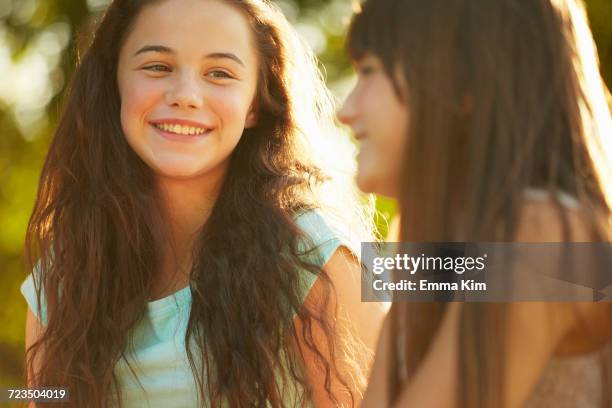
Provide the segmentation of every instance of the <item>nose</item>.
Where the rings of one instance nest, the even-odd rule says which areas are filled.
[[[195,75],[187,73],[177,76],[176,80],[166,94],[166,102],[171,106],[184,109],[198,109],[202,107],[203,101],[203,96],[201,86]]]
[[[354,92],[354,88],[347,97],[341,107],[337,113],[338,120],[344,124],[351,126],[354,122],[357,115],[357,110],[355,105],[354,96],[355,90]]]

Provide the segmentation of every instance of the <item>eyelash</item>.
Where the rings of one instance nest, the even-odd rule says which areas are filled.
[[[158,64],[154,64],[156,65],[152,65],[144,67],[143,69],[146,70],[154,72],[170,72],[171,70],[170,68],[164,65]],[[163,69],[158,69],[158,68],[162,68]]]
[[[371,66],[363,66],[358,68],[358,74],[362,76],[367,76],[371,74],[375,71],[375,68]]]
[[[145,70],[157,73],[162,72],[172,72],[171,68],[167,66],[159,64],[154,65],[143,67],[144,71]],[[205,75],[216,74],[222,74],[221,76],[217,75],[212,75],[213,78],[218,79],[233,79],[234,77],[227,72],[222,70],[214,70],[210,71]]]
[[[223,75],[221,76],[213,76],[213,78],[220,79],[233,79],[234,77],[227,72],[222,70],[213,70],[206,74],[209,75],[213,73],[219,73]]]

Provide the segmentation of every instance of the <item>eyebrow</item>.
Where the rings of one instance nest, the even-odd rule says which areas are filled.
[[[135,56],[147,52],[154,52],[170,54],[175,54],[175,51],[168,47],[161,45],[148,45],[141,48],[133,54]],[[245,65],[241,59],[234,54],[229,52],[216,52],[205,55],[205,58],[220,59],[228,59],[232,60],[245,68]]]

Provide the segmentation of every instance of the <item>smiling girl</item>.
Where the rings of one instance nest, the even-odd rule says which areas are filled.
[[[361,143],[357,181],[363,190],[398,197],[401,216],[400,240],[407,242],[612,242],[612,123],[606,89],[598,70],[596,50],[580,0],[367,0],[351,24],[347,44],[360,78],[339,114],[341,120],[352,127]],[[363,407],[467,407],[471,408],[562,407],[594,408],[612,406],[612,305],[608,302],[421,303],[394,302],[382,332]]]
[[[29,305],[26,340],[29,384],[68,387],[71,407],[138,406],[321,406],[358,404],[367,364],[367,350],[373,346],[383,311],[376,305],[359,303],[360,267],[350,249],[352,242],[362,240],[365,223],[342,224],[342,214],[358,220],[361,211],[353,193],[316,162],[308,150],[318,136],[324,141],[334,139],[333,110],[312,58],[301,45],[279,11],[264,1],[178,0],[116,0],[109,6],[87,51],[83,55],[69,89],[64,110],[44,164],[36,203],[27,234],[28,258],[35,267],[21,289]],[[336,149],[336,158],[341,158],[344,150]]]

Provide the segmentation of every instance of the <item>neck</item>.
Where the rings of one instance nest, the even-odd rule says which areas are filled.
[[[189,272],[191,268],[193,244],[199,232],[209,218],[219,193],[227,172],[226,164],[202,176],[185,179],[158,176],[157,185],[162,204],[161,210],[164,217],[167,221],[167,225],[169,237],[164,248],[161,282],[162,286],[169,286],[174,289],[178,286],[184,286],[188,280]]]

